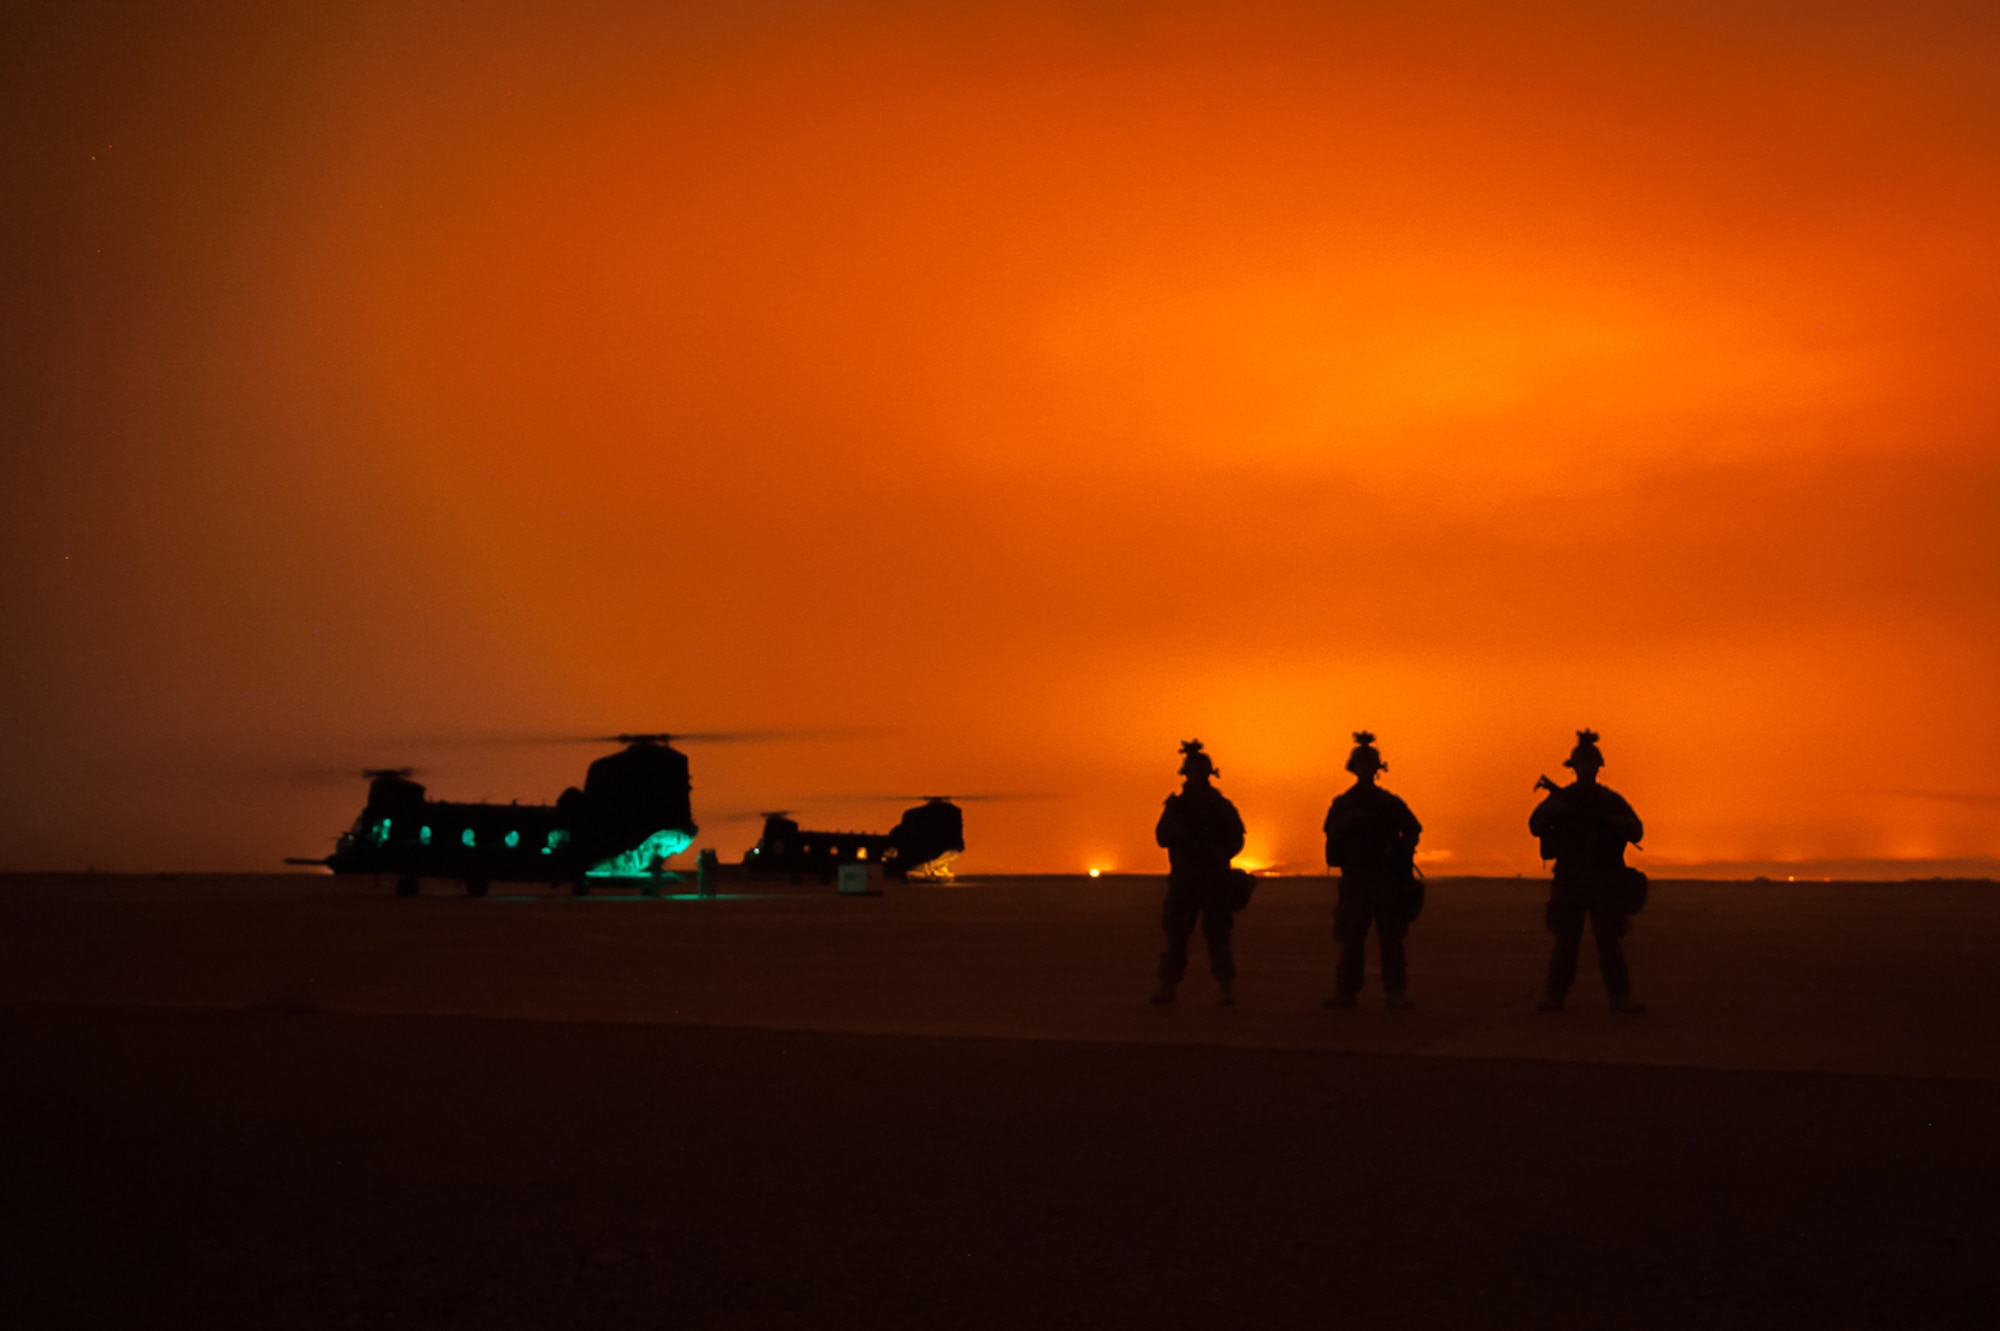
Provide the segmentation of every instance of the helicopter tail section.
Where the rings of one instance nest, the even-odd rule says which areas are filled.
[[[906,811],[889,836],[893,848],[892,873],[907,880],[947,882],[952,880],[952,863],[965,849],[962,811],[948,798],[934,797]]]
[[[690,832],[676,828],[656,831],[644,838],[638,845],[604,859],[586,871],[586,876],[597,878],[654,878],[665,872],[666,862],[689,847],[693,839]]]

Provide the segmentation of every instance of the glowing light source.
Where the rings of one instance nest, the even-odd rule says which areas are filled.
[[[688,848],[693,838],[686,832],[676,828],[654,833],[636,847],[604,860],[587,871],[588,877],[653,877],[665,872],[665,861]]]
[[[1094,879],[1099,877],[1101,873],[1101,870],[1093,867],[1088,870],[1088,876]]]
[[[913,866],[906,877],[912,881],[939,883],[950,883],[955,879],[953,864],[959,853],[955,851],[946,851],[934,858]]]

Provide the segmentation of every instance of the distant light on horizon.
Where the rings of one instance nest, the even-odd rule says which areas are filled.
[[[1101,873],[1100,869],[1093,867],[1088,870],[1088,876],[1094,879],[1099,877]]]

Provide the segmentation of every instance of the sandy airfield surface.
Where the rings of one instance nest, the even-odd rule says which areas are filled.
[[[0,1033],[10,1087],[0,1104],[8,1186],[1,1232],[18,1325],[1281,1326],[1995,1326],[2000,1310],[2000,889],[1981,884],[1659,884],[1628,945],[1645,1017],[1608,1014],[1589,953],[1566,1015],[1532,1012],[1546,953],[1538,882],[1437,880],[1411,941],[1413,1013],[1386,1013],[1372,983],[1358,1012],[1322,1012],[1332,967],[1327,880],[1268,880],[1238,928],[1240,1007],[1218,1010],[1200,958],[1176,1008],[1149,1008],[1158,880],[997,879],[855,900],[733,883],[720,901],[558,898],[537,890],[474,902],[444,888],[401,902],[367,882],[311,876],[0,878]]]

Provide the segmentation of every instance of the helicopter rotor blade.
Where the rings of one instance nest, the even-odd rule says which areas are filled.
[[[699,819],[704,826],[752,823],[760,823],[771,816],[789,816],[791,810],[761,810],[734,809],[723,812],[700,812]]]
[[[392,767],[362,766],[347,762],[286,765],[257,769],[243,774],[246,778],[253,777],[260,782],[328,787],[335,786],[352,786],[384,776],[408,778],[422,776],[425,769],[405,765]]]
[[[495,745],[590,744],[597,745],[647,743],[672,744],[719,744],[800,742],[877,736],[886,733],[882,728],[858,726],[826,726],[762,729],[665,731],[583,735],[568,733],[519,732],[488,732],[476,734],[436,735],[413,738],[406,742],[412,747],[462,747]]]
[[[601,738],[592,742],[681,744],[679,743],[716,744],[780,742],[801,738],[803,733],[777,730],[763,731],[716,731],[631,733]]]
[[[818,796],[815,802],[838,803],[915,803],[942,801],[956,804],[972,802],[1003,802],[1055,800],[1065,798],[1061,793],[1051,792],[997,791],[956,794],[945,794],[933,792],[917,793],[843,793]]]

